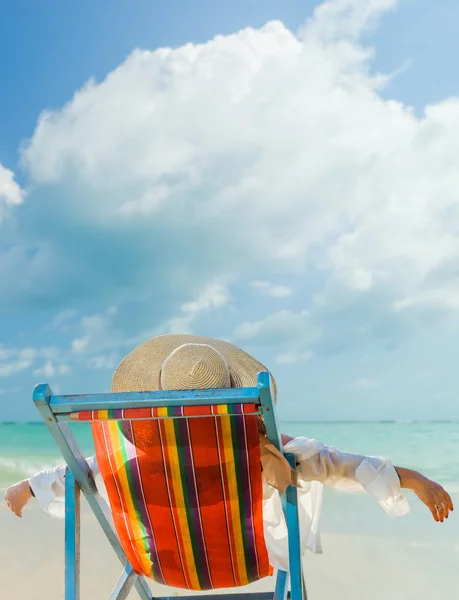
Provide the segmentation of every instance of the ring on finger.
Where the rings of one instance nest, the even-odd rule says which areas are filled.
[[[439,510],[443,509],[443,504],[439,503],[441,504],[436,505],[436,508]]]

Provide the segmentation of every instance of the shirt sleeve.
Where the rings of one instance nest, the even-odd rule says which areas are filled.
[[[66,465],[60,465],[53,468],[42,471],[32,476],[29,480],[29,484],[37,500],[44,510],[51,516],[55,518],[65,518],[65,479]],[[90,468],[97,488],[103,499],[107,501],[107,497],[104,484],[98,466],[95,456],[86,459]]]
[[[297,467],[300,480],[304,482],[318,481],[326,485],[350,492],[366,491],[376,500],[390,517],[402,517],[408,514],[410,510],[407,500],[402,496],[399,477],[391,461],[385,457],[366,456],[339,451],[316,440],[303,437],[299,437],[287,443],[284,450],[295,454],[299,463]]]

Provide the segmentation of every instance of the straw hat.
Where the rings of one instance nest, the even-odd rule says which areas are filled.
[[[160,390],[202,389],[236,387],[257,387],[257,373],[268,370],[265,366],[243,350],[227,342],[213,338],[186,334],[170,334],[152,338],[139,345],[124,358],[115,371],[112,381],[112,392],[131,392]],[[260,418],[259,424],[260,456],[264,478],[268,484],[283,492],[289,484],[297,485],[297,475],[284,457],[265,436],[264,425]],[[149,430],[140,430],[136,436],[136,445],[149,446],[151,442]],[[275,382],[271,374],[271,386],[274,402],[277,394]],[[129,428],[122,433],[129,438],[130,434]]]
[[[153,337],[139,345],[124,358],[115,371],[112,381],[112,392],[121,392],[149,391],[161,389],[177,390],[184,389],[200,389],[234,387],[252,387],[257,385],[257,374],[261,371],[269,371],[266,367],[250,355],[232,344],[221,340],[203,336],[184,334],[171,334]],[[275,401],[277,395],[275,382],[271,375],[271,384]]]

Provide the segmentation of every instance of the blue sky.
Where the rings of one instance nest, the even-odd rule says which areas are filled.
[[[458,186],[459,86],[454,63],[459,47],[453,28],[459,17],[459,6],[454,1],[334,0],[327,2],[142,2],[69,3],[20,1],[3,6],[0,33],[4,49],[0,63],[0,272],[3,283],[0,299],[0,420],[35,420],[30,394],[36,382],[47,380],[58,393],[107,391],[115,364],[140,341],[158,333],[191,331],[235,341],[270,366],[277,379],[286,419],[457,419],[455,364],[458,349],[459,265],[457,193]]]

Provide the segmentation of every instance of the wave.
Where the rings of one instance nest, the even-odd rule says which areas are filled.
[[[54,467],[59,461],[55,462],[45,459],[31,460],[24,458],[10,458],[0,457],[0,480],[9,479],[13,476],[29,477],[40,471]],[[59,460],[62,464],[63,459]]]

